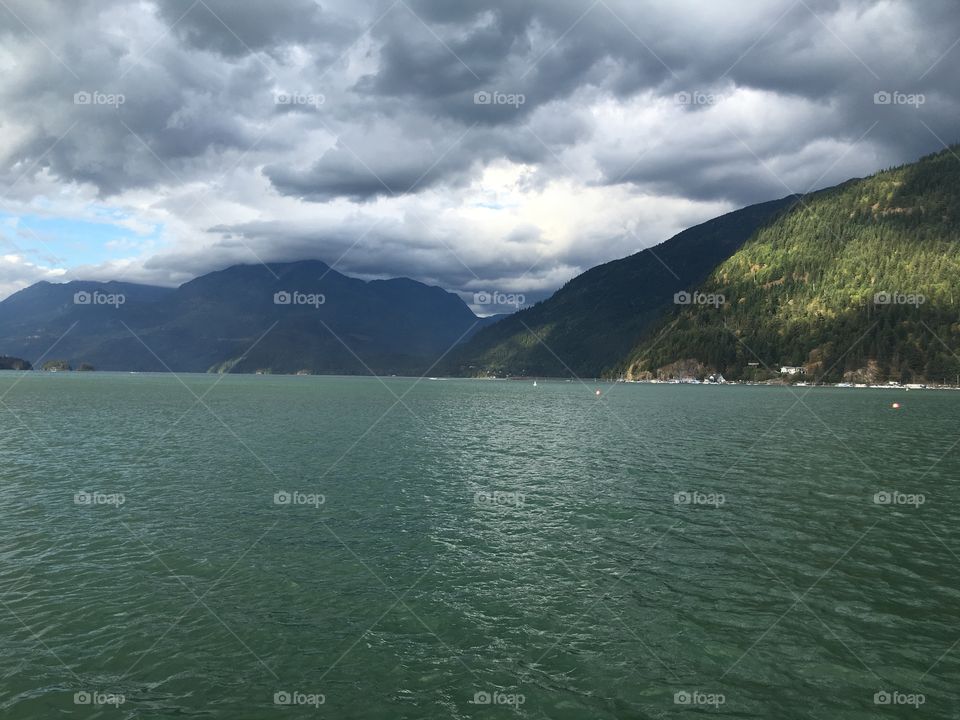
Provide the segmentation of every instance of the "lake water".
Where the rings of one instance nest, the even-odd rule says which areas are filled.
[[[960,393],[893,390],[624,385],[541,382],[302,377],[3,373],[0,377],[0,678],[0,718],[210,718],[661,718],[706,715],[740,718],[958,717],[960,574],[958,455]]]

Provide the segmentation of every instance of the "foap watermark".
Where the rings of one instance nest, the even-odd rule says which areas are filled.
[[[525,95],[520,93],[507,93],[496,91],[479,91],[474,94],[474,105],[508,105],[517,108],[525,103]]]
[[[498,691],[477,691],[474,695],[470,703],[476,705],[497,705],[510,706],[517,708],[525,703],[526,699],[524,694],[518,693],[506,693]]]
[[[674,693],[673,700],[675,705],[699,706],[708,705],[717,708],[721,705],[725,704],[726,700],[725,696],[721,693],[706,693],[699,690],[681,690]]]
[[[882,690],[875,693],[873,698],[875,705],[907,705],[912,706],[916,709],[921,705],[925,704],[926,700],[925,695],[921,693],[904,693],[896,690],[890,691]]]
[[[722,95],[697,91],[684,91],[675,94],[674,98],[675,104],[688,106],[693,105],[695,106],[700,105],[706,106],[715,105],[721,102],[726,98]]]
[[[674,294],[674,304],[681,305],[694,305],[711,306],[717,309],[726,302],[724,294],[715,293],[704,293],[697,291],[691,292],[685,291],[681,291]]]
[[[125,695],[118,693],[108,693],[96,691],[80,691],[73,694],[73,701],[75,705],[94,705],[98,706],[105,705],[111,705],[118,707],[126,702]]]
[[[273,504],[282,506],[301,505],[311,506],[317,508],[325,504],[325,495],[316,493],[305,493],[297,491],[291,491],[281,490],[274,493]]]
[[[118,93],[105,93],[98,91],[89,92],[87,91],[79,91],[73,95],[73,101],[75,105],[102,105],[111,106],[117,108],[125,103],[125,95]]]
[[[926,298],[923,294],[892,292],[885,291],[874,294],[874,305],[909,305],[918,306],[926,302]]]
[[[274,101],[276,105],[295,106],[309,106],[318,109],[324,104],[326,100],[323,94],[316,93],[294,92],[282,92],[274,94]]]
[[[283,290],[274,293],[273,299],[274,305],[312,306],[318,308],[326,302],[325,294],[319,293],[306,293],[298,291],[289,291]]]
[[[326,700],[325,695],[318,693],[306,693],[298,691],[276,691],[273,696],[273,701],[275,705],[291,706],[307,706],[317,708],[321,705],[325,704]]]
[[[926,103],[926,99],[925,95],[918,93],[907,93],[896,91],[879,91],[874,94],[874,105],[910,105],[918,108]]]
[[[125,304],[126,300],[124,293],[104,293],[96,290],[91,292],[85,291],[79,291],[74,294],[73,301],[75,305],[110,306],[117,308],[121,305]]]
[[[505,293],[497,291],[480,291],[474,293],[474,305],[505,305],[519,308],[525,304],[526,300],[525,295],[520,293]]]
[[[495,491],[477,491],[474,495],[474,503],[478,505],[492,506],[493,505],[507,505],[519,508],[523,507],[525,500],[525,494],[517,492]]]
[[[924,494],[920,493],[905,493],[893,490],[891,491],[878,491],[873,497],[874,504],[881,505],[913,506],[914,508],[918,508],[926,502],[926,498]]]
[[[696,505],[711,506],[717,509],[726,502],[724,494],[715,492],[707,493],[696,491],[679,491],[674,494],[674,505]]]
[[[76,505],[89,506],[96,506],[105,505],[119,507],[125,503],[125,496],[121,493],[105,493],[96,491],[92,492],[81,490],[74,494],[74,502]]]

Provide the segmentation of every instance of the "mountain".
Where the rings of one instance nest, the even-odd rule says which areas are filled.
[[[956,147],[912,163],[807,196],[758,232],[736,252],[717,266],[703,283],[688,286],[702,293],[699,298],[724,296],[722,304],[691,304],[677,309],[655,326],[631,351],[620,367],[631,377],[671,370],[671,364],[700,365],[703,371],[721,370],[727,378],[762,378],[778,374],[781,365],[804,367],[807,376],[835,380],[874,382],[885,380],[955,382],[960,374],[960,168]]]
[[[698,284],[721,262],[734,253],[758,228],[795,203],[798,197],[793,196],[740,209],[686,230],[654,248],[595,267],[568,282],[549,299],[514,314],[481,331],[455,353],[445,369],[456,375],[530,375],[595,377],[615,366],[634,348],[646,330],[672,305],[674,293]]]
[[[173,289],[128,283],[81,281],[54,283],[42,281],[11,295],[0,303],[0,352],[31,359],[33,365],[40,368],[45,360],[69,358],[82,362],[92,357],[100,358],[99,347],[104,338],[126,331],[117,321],[120,317],[132,327],[142,327],[139,317],[149,317],[150,310],[173,293]],[[77,300],[95,298],[124,298],[125,302],[120,312],[115,306],[106,304],[77,304]]]
[[[72,282],[63,284],[37,283],[0,302],[0,351],[33,360],[64,359],[74,366],[87,362],[100,370],[278,372],[407,374],[424,372],[447,351],[489,321],[478,319],[459,297],[440,288],[405,279],[364,281],[340,274],[318,260],[270,265],[240,265],[204,275],[173,289],[123,283]]]
[[[568,282],[548,300],[504,318],[478,319],[457,295],[407,279],[364,281],[339,274],[320,261],[233,267],[196,278],[175,289],[120,283],[38,283],[0,302],[0,353],[24,358],[37,367],[52,359],[73,367],[130,370],[415,374],[599,376],[624,375],[629,378],[722,372],[727,378],[763,379],[778,376],[780,365],[800,366],[812,378],[859,381],[958,381],[960,368],[960,165],[955,148],[823,191],[749,206],[684,231],[658,246],[594,268]]]

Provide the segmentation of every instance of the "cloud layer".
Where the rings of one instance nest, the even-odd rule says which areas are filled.
[[[59,217],[94,227],[107,221],[129,229],[130,240],[78,262],[53,241],[14,221],[1,228],[0,294],[40,279],[86,276],[174,284],[223,265],[319,258],[348,273],[371,277],[406,275],[464,293],[495,289],[540,299],[581,270],[660,242],[680,229],[738,206],[821,187],[912,159],[960,139],[956,121],[960,95],[960,6],[950,0],[773,0],[764,3],[612,0],[482,0],[464,4],[439,0],[286,0],[273,4],[228,0],[86,1],[6,0],[0,8],[0,211],[10,218]]]

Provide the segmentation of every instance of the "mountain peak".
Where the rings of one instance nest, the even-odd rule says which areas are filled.
[[[36,359],[56,342],[57,352],[76,366],[86,362],[102,370],[255,371],[281,372],[410,374],[421,372],[481,323],[458,295],[406,278],[368,282],[340,274],[318,259],[269,265],[236,265],[200,276],[174,289],[113,282],[77,281],[57,284],[39,283],[0,302],[0,352]]]

